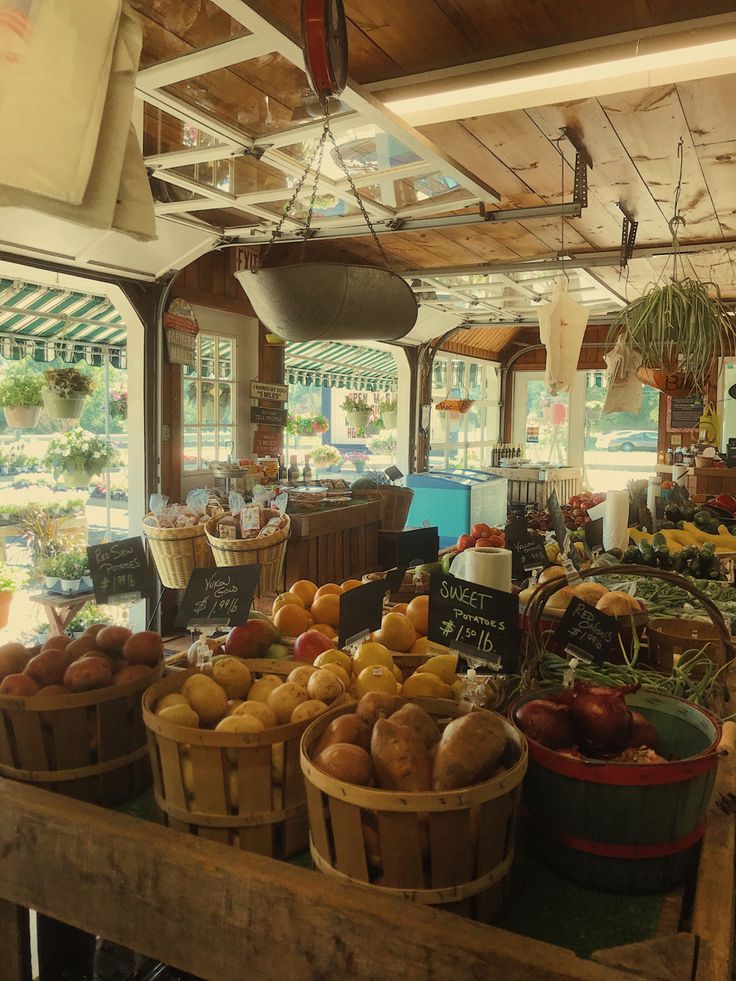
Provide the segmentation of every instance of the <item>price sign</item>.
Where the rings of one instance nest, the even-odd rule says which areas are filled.
[[[548,564],[548,560],[544,545],[544,539],[528,529],[525,519],[517,518],[506,527],[506,546],[512,553],[512,573],[514,579],[524,579],[526,573],[534,569],[543,568]]]
[[[407,571],[407,567],[398,567],[387,572],[385,583],[386,583],[385,590],[390,593],[395,593],[399,591],[403,583],[405,575]]]
[[[386,581],[382,579],[377,579],[355,588],[341,595],[340,600],[339,639],[340,646],[344,646],[363,635],[373,630],[379,629],[381,625],[384,595],[386,590]]]
[[[186,628],[190,625],[228,627],[239,625],[247,621],[258,582],[260,565],[250,565],[241,567],[195,568],[192,573],[175,621],[176,626]]]
[[[584,526],[585,538],[586,544],[591,553],[603,548],[603,518],[598,518],[591,521]]]
[[[142,538],[131,538],[119,541],[87,547],[88,562],[94,588],[95,602],[99,604],[122,604],[152,597],[153,593],[153,580]]]
[[[556,491],[553,491],[548,499],[547,506],[551,517],[554,533],[561,550],[564,549],[565,540],[568,532],[562,513]]]
[[[401,532],[396,535],[396,552],[395,561],[398,566],[410,566],[414,564],[422,564],[437,561],[439,548],[439,536],[437,527],[424,527]]]
[[[618,644],[619,628],[615,617],[611,617],[579,599],[575,597],[566,610],[554,635],[554,641],[567,651],[585,660],[602,664]]]
[[[389,479],[389,480],[394,481],[401,479],[404,475],[394,464],[385,469],[384,472]]]
[[[520,648],[519,607],[518,596],[469,582],[441,573],[431,573],[430,580],[428,639],[512,672],[518,667]]]

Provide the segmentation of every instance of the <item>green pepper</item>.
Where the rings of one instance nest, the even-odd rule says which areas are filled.
[[[642,562],[647,565],[651,565],[655,563],[655,555],[654,550],[648,542],[641,541],[638,546]]]

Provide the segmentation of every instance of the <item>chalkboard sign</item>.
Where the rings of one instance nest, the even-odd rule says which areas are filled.
[[[598,518],[591,521],[584,526],[585,538],[585,542],[588,548],[592,553],[603,548],[603,518]]]
[[[423,564],[437,561],[439,548],[439,536],[437,527],[424,527],[400,532],[396,536],[396,554],[395,561],[398,566],[410,566],[414,564]]]
[[[240,625],[247,621],[258,582],[260,566],[256,564],[248,566],[211,568],[194,568],[175,620],[176,626],[185,628],[191,625],[229,627]]]
[[[553,491],[548,499],[547,506],[550,513],[554,533],[561,550],[563,549],[568,532],[562,513],[556,491]]]
[[[387,582],[383,579],[377,579],[343,593],[340,598],[339,637],[341,647],[360,635],[380,628],[382,619],[383,601]]]
[[[548,561],[544,545],[544,539],[539,535],[529,530],[525,519],[517,518],[507,526],[505,535],[506,547],[512,552],[512,577],[517,580],[525,578],[525,574],[534,569],[545,567]]]
[[[391,593],[395,593],[399,591],[403,583],[405,575],[407,571],[407,567],[399,567],[394,569],[390,569],[387,573],[385,581],[385,591]]]
[[[680,398],[668,398],[667,405],[667,430],[671,432],[690,432],[699,425],[699,421],[704,409],[703,397],[689,397]]]
[[[518,669],[520,647],[519,607],[518,596],[469,582],[441,573],[431,573],[430,580],[428,639],[485,661],[494,666],[502,666],[507,672]]]
[[[94,588],[95,602],[99,604],[111,604],[131,602],[151,597],[153,593],[153,579],[142,538],[130,538],[122,540],[87,547],[88,562]]]
[[[288,410],[277,408],[269,408],[257,406],[252,406],[250,410],[250,421],[255,424],[263,424],[284,427],[287,422]]]
[[[400,479],[405,475],[394,465],[392,465],[387,468],[384,471],[385,474],[392,482]]]
[[[574,598],[566,610],[554,635],[554,641],[565,650],[586,660],[591,660],[598,664],[602,664],[618,644],[619,629],[616,618],[603,613],[591,605],[584,602],[578,598]]]

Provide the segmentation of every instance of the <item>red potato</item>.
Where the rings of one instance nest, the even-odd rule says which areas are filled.
[[[61,685],[66,669],[72,661],[63,649],[49,649],[38,654],[30,659],[23,672],[31,677],[41,687]]]
[[[29,675],[23,674],[12,674],[5,677],[0,685],[0,695],[18,697],[24,697],[35,696],[38,692],[39,686]]]
[[[68,667],[64,676],[64,685],[74,692],[81,692],[106,687],[112,684],[113,672],[108,658],[90,656],[76,661]]]
[[[152,666],[156,665],[164,656],[164,646],[162,637],[155,631],[141,631],[128,637],[122,649],[123,656],[130,665],[142,664]]]
[[[147,664],[133,664],[121,668],[113,677],[113,684],[118,685],[126,684],[149,674],[152,668]]]
[[[132,636],[132,631],[127,628],[121,626],[109,625],[101,629],[94,638],[89,638],[95,648],[107,653],[119,653],[128,639]]]

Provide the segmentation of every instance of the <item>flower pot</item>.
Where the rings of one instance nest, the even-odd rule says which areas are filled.
[[[62,479],[68,488],[87,488],[91,480],[92,475],[88,471],[82,470],[73,470],[64,470],[62,474]]]
[[[7,626],[9,619],[10,607],[14,593],[14,590],[0,590],[0,629],[1,629]]]
[[[397,410],[392,411],[382,411],[381,418],[383,422],[384,428],[394,430],[397,426]]]
[[[371,410],[353,410],[351,411],[346,411],[347,420],[350,427],[357,429],[364,429],[369,423],[371,416]]]
[[[669,372],[663,369],[653,369],[641,367],[636,371],[636,376],[642,383],[659,390],[670,397],[680,398],[689,396],[693,390],[692,384],[684,372]]]
[[[27,429],[34,428],[37,424],[40,413],[40,406],[4,406],[3,410],[8,427],[15,429]]]
[[[79,592],[81,580],[77,579],[73,580],[63,579],[59,579],[62,592],[70,594]]]
[[[365,461],[360,460],[360,461],[355,460],[354,464],[356,472],[360,473],[364,472],[365,468]]]
[[[81,580],[81,588],[86,589],[93,589],[93,581],[91,576],[84,576]]]
[[[45,388],[42,392],[43,404],[50,418],[55,419],[69,419],[78,420],[82,414],[87,396],[72,398],[62,398],[53,394]]]
[[[54,590],[58,588],[59,582],[59,578],[54,576],[44,576],[44,585],[47,590]]]

